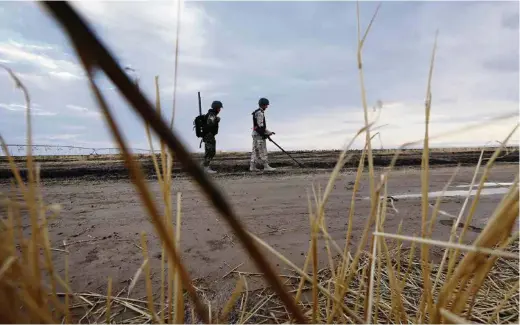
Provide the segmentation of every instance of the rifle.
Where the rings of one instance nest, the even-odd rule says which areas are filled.
[[[199,116],[202,115],[201,100],[200,92],[198,92],[198,100],[199,112]]]
[[[202,114],[201,99],[200,92],[198,92],[198,100],[199,112],[199,116],[202,116]],[[202,138],[199,144],[199,148],[203,147],[202,146],[203,140]]]

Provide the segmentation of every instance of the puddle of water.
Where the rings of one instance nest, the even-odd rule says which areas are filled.
[[[490,182],[485,182],[480,194],[481,196],[490,195],[497,195],[504,194],[508,192],[509,188],[513,183],[504,182],[500,183]],[[468,194],[468,190],[449,190],[444,192],[444,196],[442,191],[429,192],[428,197],[431,198],[436,198],[440,196],[447,197],[457,197],[455,196],[466,197]],[[418,198],[422,198],[422,193],[415,193],[411,194],[405,194],[391,195],[392,197],[397,199]],[[470,191],[469,196],[473,196],[476,195],[478,188],[478,184],[475,184],[472,190]],[[461,188],[469,188],[470,184],[466,185],[458,185],[454,187]],[[369,200],[371,197],[365,197],[364,200]],[[503,187],[496,187],[501,186]]]
[[[429,192],[428,197],[431,198],[435,198],[440,196],[447,197],[461,196],[464,197],[468,194],[468,190],[456,190],[452,191],[444,191],[444,196],[442,191]],[[497,195],[504,194],[508,192],[508,188],[483,188],[480,194],[481,196],[488,195]],[[398,199],[413,198],[421,198],[423,194],[419,193],[412,194],[393,195],[391,196]],[[474,189],[470,191],[470,196],[474,196],[478,190]]]
[[[511,182],[484,182],[483,187],[490,187],[505,186],[507,187],[513,185],[513,183]],[[469,188],[470,186],[470,184],[466,184],[468,185],[457,185],[454,187],[461,188]],[[474,183],[474,188],[478,188],[479,184],[477,182],[475,185]]]

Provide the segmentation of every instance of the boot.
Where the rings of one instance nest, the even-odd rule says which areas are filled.
[[[252,172],[258,171],[259,169],[257,168],[255,163],[251,163],[250,166],[249,170]]]
[[[204,170],[209,174],[214,174],[217,172],[213,170],[208,166],[203,168],[205,169]]]
[[[264,166],[264,171],[273,171],[277,169],[270,166],[268,165],[270,164],[265,163]]]

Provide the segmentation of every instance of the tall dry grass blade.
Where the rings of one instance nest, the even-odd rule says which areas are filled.
[[[318,265],[317,242],[317,233],[318,231],[315,226],[311,230],[311,234],[312,256],[312,267],[313,271],[312,282],[312,293],[313,297],[312,314],[312,324],[316,324],[318,320],[318,287],[317,289],[318,281]],[[313,220],[313,225],[317,225],[315,220]],[[317,219],[319,217],[317,216],[313,219]]]
[[[196,180],[212,203],[232,228],[259,269],[281,299],[285,305],[298,322],[304,323],[305,319],[299,309],[281,284],[272,267],[254,244],[244,227],[238,219],[228,200],[224,197],[222,193],[190,155],[185,147],[174,133],[164,122],[151,107],[146,98],[137,90],[110,54],[93,33],[86,23],[67,2],[41,1],[45,7],[63,27],[73,44],[85,67],[90,70],[95,64],[104,71],[131,104],[134,109],[144,120],[148,121],[161,140],[165,141],[170,150],[175,153],[187,172]],[[171,254],[174,245],[170,244],[169,250]],[[165,231],[159,235],[164,239]]]
[[[67,324],[71,324],[70,305],[70,298],[68,292],[69,292],[67,289],[67,293],[65,296],[65,305],[66,315],[65,319]],[[68,254],[66,254],[64,259],[65,267],[65,283],[68,288],[69,285],[69,258]]]
[[[372,324],[372,317],[374,281],[376,262],[378,257],[377,253],[378,249],[378,241],[376,236],[372,236],[372,245],[371,255],[369,259],[370,263],[367,293],[366,299],[366,303],[367,307],[365,311],[365,319],[367,324]],[[378,200],[376,211],[376,220],[374,226],[374,232],[378,232],[380,229],[381,215],[381,211],[379,202]],[[376,196],[379,197],[379,192]]]
[[[15,256],[10,256],[8,257],[7,257],[0,268],[0,280],[2,280],[2,278],[4,275],[9,269],[17,259],[17,257]]]
[[[468,214],[464,223],[465,224],[461,233],[459,237],[459,245],[463,241],[465,233],[469,225],[472,221],[473,216],[476,210],[476,207],[479,201],[481,192],[484,184],[488,177],[491,169],[496,159],[500,153],[501,149],[510,139],[518,127],[518,123],[511,132],[505,139],[501,144],[501,146],[496,149],[486,165],[477,190]],[[455,262],[459,252],[458,250],[454,250],[454,251],[451,255],[448,266],[448,277],[451,277]],[[507,196],[506,194],[495,211],[495,212],[499,210],[501,205],[505,203]]]
[[[32,130],[31,107],[31,102],[28,90],[25,86],[12,70],[2,65],[1,67],[5,69],[14,82],[16,87],[20,89],[24,97],[26,108],[26,145],[27,151],[26,155],[27,171],[27,176],[28,180],[27,189],[25,200],[28,206],[31,227],[33,230],[31,233],[30,250],[32,253],[30,256],[30,266],[37,283],[40,283],[41,279],[39,253],[40,236],[37,230],[38,226],[38,213],[36,197],[35,178],[35,172],[32,151]],[[38,307],[44,306],[44,299],[40,287],[31,288],[31,292]]]
[[[375,296],[374,311],[375,309],[374,316],[374,322],[375,324],[379,323],[379,306],[381,295],[380,289],[381,273],[381,258],[377,258],[377,268],[376,281]],[[378,256],[381,256],[382,254],[380,245],[377,245],[378,253],[377,251]],[[377,239],[377,236],[373,238]]]
[[[112,287],[112,280],[110,276],[108,279],[107,297],[106,306],[106,323],[109,324],[110,324],[111,314],[111,305]]]
[[[391,258],[389,250],[385,240],[380,237],[379,239],[381,242],[382,249],[384,249],[385,255],[386,264],[390,286],[391,292],[391,296],[392,310],[395,305],[396,317],[396,323],[409,323],[402,298],[403,294],[401,287],[399,284],[397,276],[395,273],[391,263]]]
[[[377,8],[362,39],[361,36],[359,3],[360,2],[356,2],[357,34],[357,58],[359,82],[361,90],[361,96],[365,126],[367,127],[366,132],[366,140],[368,155],[369,183],[369,190],[371,201],[372,211],[376,205],[376,201],[379,196],[375,196],[376,191],[375,187],[374,172],[372,149],[370,132],[368,118],[368,110],[365,86],[364,79],[364,75],[362,59],[362,50],[367,37],[373,22],[379,10],[381,4],[379,4]],[[373,256],[371,257],[371,269],[369,272],[369,282],[368,290],[371,295],[373,289],[371,281],[372,281],[374,271]],[[371,298],[369,295],[367,302],[366,316],[365,318],[367,322],[370,322],[371,316],[371,311],[372,305]],[[372,241],[372,254],[375,254],[377,242]],[[372,212],[370,219],[372,220],[373,212]]]
[[[422,215],[421,230],[421,236],[426,239],[427,236],[427,226],[429,207],[428,203],[429,185],[429,127],[431,107],[432,98],[431,91],[431,83],[433,75],[434,66],[438,35],[438,31],[436,31],[433,49],[432,51],[430,64],[426,91],[425,108],[425,126],[423,146],[421,168],[421,190],[422,194],[421,199]],[[421,244],[421,266],[423,281],[423,292],[426,310],[431,310],[433,298],[431,295],[431,284],[429,264],[429,247],[425,244]],[[422,308],[420,310],[420,316],[418,320],[420,323],[424,323],[424,314]]]
[[[301,277],[296,294],[295,299],[296,304],[299,304],[301,297],[302,292],[304,283],[305,283],[305,277]],[[310,244],[309,246],[304,264],[302,269],[304,273],[306,273],[309,262],[309,261],[311,258],[312,247]]]
[[[469,321],[443,308],[440,309],[440,314],[447,320],[451,323],[456,324],[471,324]]]
[[[99,105],[111,130],[116,142],[121,149],[126,165],[130,172],[131,178],[135,185],[147,211],[152,221],[152,223],[160,238],[165,245],[169,254],[169,258],[173,260],[181,275],[182,280],[187,286],[187,290],[190,295],[199,314],[203,320],[207,322],[207,314],[204,307],[199,300],[191,282],[191,280],[184,268],[176,251],[174,242],[168,229],[163,220],[159,215],[158,211],[151,197],[151,195],[146,185],[142,171],[130,155],[127,147],[109,109],[97,86],[93,80],[92,71],[87,67],[87,72],[91,86]],[[86,68],[89,61],[82,61]]]
[[[371,199],[373,200],[377,199],[373,196],[375,190],[373,161],[372,152],[371,140],[368,118],[368,110],[365,86],[364,80],[364,76],[362,58],[362,49],[367,36],[374,20],[379,10],[381,4],[378,5],[364,36],[361,39],[360,16],[359,7],[359,3],[357,0],[356,5],[357,9],[356,13],[357,23],[357,31],[358,35],[357,44],[357,59],[359,80],[363,110],[364,121],[366,129],[366,139],[368,154],[369,178],[369,186]],[[373,204],[376,202],[372,202],[372,206]]]
[[[167,161],[166,163],[167,157],[166,146],[163,140],[161,138],[160,141],[160,154],[161,160],[162,174],[164,178],[166,178],[167,170]],[[162,114],[161,107],[159,85],[159,77],[157,76],[155,77],[156,99],[156,110],[158,114],[160,118]],[[163,190],[163,195],[167,194]]]
[[[366,221],[366,223],[359,244],[352,262],[349,264],[349,268],[347,273],[345,277],[345,281],[343,287],[345,291],[349,287],[353,277],[364,247],[367,243],[370,228],[375,219],[376,215],[378,200],[371,200],[370,214]],[[333,310],[332,315],[333,318],[338,310]],[[378,198],[379,196],[379,191],[375,191]],[[365,300],[365,304],[367,304],[369,300]],[[365,306],[365,311],[367,310],[367,306]],[[366,289],[368,290],[369,285]],[[370,270],[368,273],[370,274]]]
[[[414,242],[422,244],[431,245],[442,247],[456,248],[462,250],[475,253],[484,254],[495,256],[504,257],[514,259],[520,259],[520,256],[517,254],[497,249],[492,249],[482,246],[463,245],[463,244],[450,243],[438,240],[427,239],[420,237],[415,237],[386,233],[378,232],[374,232],[373,235],[383,237],[397,239]]]
[[[174,278],[175,284],[174,283],[175,299],[175,307],[174,311],[175,317],[175,323],[179,324],[184,322],[184,311],[183,288],[182,283],[178,272],[175,272]],[[182,216],[181,207],[181,194],[179,191],[177,194],[177,206],[176,229],[176,233],[175,237],[176,243],[176,248],[180,257],[180,248],[181,226],[181,214]]]
[[[458,292],[451,309],[455,313],[461,313],[471,295],[473,296],[469,304],[468,313],[470,314],[473,309],[474,301],[475,297],[480,289],[486,277],[498,258],[497,256],[492,256],[486,259],[480,259],[477,267],[473,275],[473,279],[465,289]],[[499,249],[504,249],[519,237],[513,236],[509,238],[503,237],[498,242]],[[515,201],[512,209],[505,212],[506,213],[515,215],[514,219],[516,219],[518,208],[518,201]]]
[[[163,181],[163,179],[160,167],[159,166],[154,148],[149,123],[145,121],[145,127],[149,148],[150,146],[151,154],[152,162],[153,162],[156,173],[158,180],[159,185],[162,189]],[[155,82],[156,90],[156,107],[160,107],[159,91],[158,76],[156,76],[156,84]]]
[[[228,316],[233,307],[236,303],[242,292],[244,285],[244,278],[241,276],[237,282],[236,286],[227,302],[226,303],[223,309],[221,314],[218,319],[219,323],[227,323],[228,321]]]
[[[245,319],[245,314],[247,306],[248,299],[249,293],[247,279],[242,275],[240,275],[244,283],[245,289],[245,294],[243,300],[242,306],[241,307],[241,311],[238,323],[240,324],[244,324],[249,318]]]
[[[172,111],[172,115],[170,125],[170,129],[173,129],[174,120],[175,116],[176,108],[176,95],[177,87],[178,65],[179,43],[180,36],[181,8],[181,0],[177,0],[177,17],[176,32],[175,55],[175,60],[174,67],[175,65],[174,76],[173,96]]]
[[[498,258],[499,257],[492,256],[484,263],[477,270],[473,280],[469,287],[458,297],[459,303],[452,308],[453,311],[460,313],[466,304],[467,300],[469,299],[470,295],[472,295],[466,315],[471,315],[473,310],[477,295],[488,275]],[[504,249],[510,245],[519,238],[517,233],[508,239],[504,239],[502,243],[499,246],[499,248]]]
[[[452,243],[456,235],[456,231],[466,207],[466,206],[469,201],[470,196],[478,174],[479,169],[481,165],[484,152],[483,148],[479,157],[476,168],[465,199],[458,216],[451,229],[450,236],[448,242]],[[443,254],[443,256],[437,273],[435,279],[434,284],[432,288],[432,296],[436,289],[441,273],[444,269],[444,265],[447,257],[451,249],[446,249]]]
[[[366,152],[366,145],[365,143],[359,162],[353,189],[349,211],[348,219],[348,223],[345,242],[345,245],[342,256],[347,256],[348,249],[349,249],[352,230],[353,220],[355,208],[355,200],[359,187],[360,181],[364,167],[364,163]],[[345,281],[348,268],[349,258],[342,258],[342,262],[340,266],[340,269],[338,277],[337,286],[341,289],[335,290],[335,296],[338,300],[339,298],[345,295],[347,288]],[[335,313],[339,310],[335,304],[333,304],[333,311],[329,315],[327,322],[330,323],[333,317],[335,317]]]
[[[160,281],[160,305],[161,307],[165,305],[165,269],[166,259],[164,245],[161,244],[161,258]],[[159,317],[161,325],[165,323],[165,312],[167,308],[161,308]]]
[[[499,319],[499,313],[503,308],[512,296],[519,291],[520,287],[519,288],[520,282],[518,279],[516,282],[508,291],[504,296],[504,299],[499,303],[486,321],[485,323],[490,324],[492,324],[495,318]]]
[[[474,215],[476,211],[476,207],[479,201],[480,195],[483,188],[484,183],[487,179],[489,175],[491,169],[493,165],[500,153],[502,149],[509,141],[513,135],[517,130],[519,126],[518,122],[516,125],[504,140],[500,147],[497,148],[492,156],[487,163],[478,188],[472,203],[469,213],[467,217],[462,231],[459,237],[459,244],[463,241],[469,225],[471,224]]]
[[[382,4],[382,2],[379,2],[373,15],[371,18],[371,19],[360,42],[361,47],[363,46],[366,39],[374,21],[377,15]],[[358,19],[358,23],[360,21],[359,17]],[[359,6],[358,8],[358,14],[359,12]],[[358,28],[359,30],[359,26],[358,24]]]
[[[484,229],[477,238],[474,243],[475,246],[480,246],[479,250],[483,250],[480,247],[492,247],[508,236],[511,231],[515,221],[518,217],[518,198],[519,192],[517,178],[510,191],[506,196],[506,202],[499,207],[495,212]],[[460,262],[452,275],[442,287],[438,299],[437,308],[445,308],[449,299],[460,280],[462,280],[464,285],[468,278],[486,258],[474,252],[468,252]],[[439,322],[439,316],[437,312],[434,315],[433,322]],[[518,254],[510,253],[512,258],[518,258]],[[495,256],[499,256],[499,254],[492,254]]]
[[[313,281],[311,277],[298,267],[292,262],[286,258],[281,254],[264,241],[262,240],[254,234],[249,234],[254,240],[273,254],[279,259],[283,262],[290,267],[301,276],[311,283]],[[352,310],[344,305],[342,301],[337,299],[328,291],[323,286],[318,283],[317,287],[324,295],[328,296],[338,304],[343,310],[348,315],[354,319],[354,320],[359,323],[363,321],[358,315],[354,314]]]
[[[127,293],[127,297],[129,297],[139,278],[146,265],[148,264],[148,260],[144,258],[143,262],[134,275],[128,287]]]
[[[426,237],[431,238],[433,231],[434,226],[436,222],[440,207],[441,200],[444,196],[445,193],[451,185],[453,181],[458,173],[460,169],[460,164],[458,164],[447,183],[446,183],[441,191],[441,193],[437,198],[435,204],[433,208],[432,215],[430,221],[428,222],[429,226],[427,230],[425,238]],[[433,293],[433,288],[432,291]]]
[[[156,313],[153,301],[153,293],[151,277],[151,272],[149,262],[148,250],[147,245],[147,238],[146,233],[142,232],[141,235],[141,243],[143,258],[147,262],[144,269],[145,273],[145,281],[148,305],[148,309],[152,316],[152,321],[159,324],[159,320]]]

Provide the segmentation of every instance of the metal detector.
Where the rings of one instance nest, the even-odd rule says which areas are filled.
[[[287,152],[281,147],[273,140],[272,140],[270,136],[269,136],[266,138],[278,147],[278,148],[286,154],[295,162],[301,167],[299,168],[303,168],[303,165],[295,159]]]

